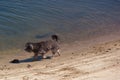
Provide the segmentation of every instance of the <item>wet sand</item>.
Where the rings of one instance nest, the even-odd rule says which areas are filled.
[[[61,54],[60,58],[59,56],[58,58],[57,56],[51,59],[45,59],[33,62],[32,63],[32,58],[33,54],[22,51],[16,51],[16,54],[9,54],[7,55],[3,54],[0,58],[0,80],[119,80],[120,78],[120,55],[120,41],[119,37],[117,38],[113,38],[113,36],[112,36],[108,38],[103,37],[96,39],[82,42],[82,43],[78,41],[75,42],[70,44],[66,44],[62,45]],[[15,58],[18,58],[21,62],[18,64],[9,63],[10,59],[11,60]],[[52,54],[48,54],[46,55],[50,55]]]

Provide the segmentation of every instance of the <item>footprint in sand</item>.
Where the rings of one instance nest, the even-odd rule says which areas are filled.
[[[73,67],[66,67],[62,68],[56,71],[60,73],[60,77],[61,76],[63,77],[59,80],[65,80],[70,78],[74,78],[80,75],[86,74],[86,72],[82,71],[79,70]]]
[[[29,80],[29,77],[25,76],[21,79],[24,80]]]

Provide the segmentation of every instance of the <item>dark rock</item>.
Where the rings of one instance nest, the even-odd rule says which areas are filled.
[[[30,68],[33,67],[29,64],[28,63],[27,68]]]
[[[15,60],[10,61],[10,63],[19,63],[21,62],[17,59],[13,59]]]

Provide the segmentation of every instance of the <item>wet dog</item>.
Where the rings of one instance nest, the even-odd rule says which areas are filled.
[[[60,53],[59,49],[60,51],[59,42],[59,37],[56,35],[52,35],[51,37],[52,39],[51,40],[43,41],[36,43],[34,43],[30,42],[26,43],[25,47],[25,51],[29,52],[33,52],[34,54],[34,60],[37,60],[38,58],[38,54],[41,54],[42,56],[42,58],[46,58],[45,54],[49,51],[53,52],[52,53],[52,57],[57,53],[60,57]]]

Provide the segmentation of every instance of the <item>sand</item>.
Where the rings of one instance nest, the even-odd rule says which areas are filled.
[[[64,44],[64,46],[62,46],[61,52],[61,56],[59,57],[57,56],[51,59],[45,59],[37,61],[32,62],[32,58],[31,58],[33,54],[22,51],[18,51],[18,53],[11,55],[4,55],[0,57],[0,80],[120,80],[120,39],[114,40],[111,39],[112,41],[107,40],[103,42],[99,43],[96,40],[96,44],[92,44],[91,41],[87,42],[83,42],[83,44],[81,44],[77,41],[73,44]],[[18,64],[9,63],[10,59],[11,60],[15,58],[18,58],[22,62]],[[82,45],[87,45],[89,46],[84,46]],[[99,38],[98,40],[100,40]],[[50,55],[49,53],[48,55]]]

